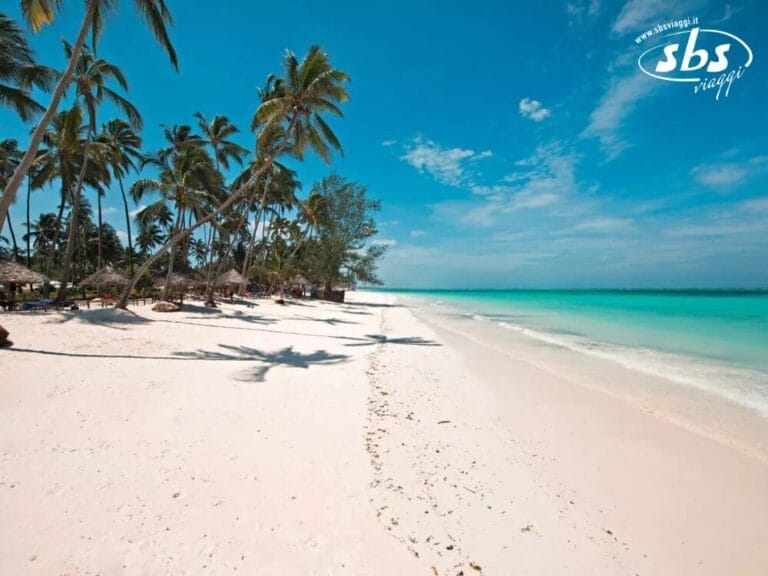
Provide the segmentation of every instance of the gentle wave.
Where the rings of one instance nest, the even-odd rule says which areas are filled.
[[[717,394],[734,402],[758,411],[763,417],[768,417],[768,374],[748,369],[729,366],[701,359],[642,348],[634,348],[594,341],[580,336],[549,333],[515,325],[505,321],[498,321],[497,326],[517,332],[546,343],[615,362],[625,367],[668,380],[675,383],[696,388]],[[471,315],[475,319],[486,319],[479,315]]]

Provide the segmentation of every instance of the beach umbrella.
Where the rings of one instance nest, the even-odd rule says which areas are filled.
[[[238,286],[246,282],[246,280],[238,271],[233,268],[218,278],[215,285],[218,287],[227,286]]]
[[[301,274],[297,274],[292,280],[291,283],[294,285],[306,285],[310,284],[310,282],[306,277]]]
[[[123,286],[129,283],[129,279],[123,275],[113,270],[112,266],[106,266],[81,281],[79,285],[84,286],[101,287],[110,286]]]
[[[46,276],[15,262],[8,260],[0,261],[0,282],[22,284],[40,284],[48,280]]]

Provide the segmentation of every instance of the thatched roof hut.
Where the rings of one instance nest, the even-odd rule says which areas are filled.
[[[246,280],[238,271],[233,268],[219,277],[216,281],[215,285],[218,287],[229,286],[238,286],[246,282]]]
[[[128,278],[117,272],[110,266],[106,266],[84,279],[80,283],[81,286],[103,287],[110,286],[124,286],[130,282]]]
[[[41,284],[49,279],[45,276],[13,261],[8,260],[4,260],[0,262],[0,282],[22,284]]]
[[[204,277],[198,273],[194,272],[188,273],[184,273],[172,272],[170,280],[170,288],[182,288],[184,289],[197,287],[205,285],[206,281]],[[165,287],[167,279],[167,273],[161,275],[155,280],[154,285],[157,288],[161,288]]]

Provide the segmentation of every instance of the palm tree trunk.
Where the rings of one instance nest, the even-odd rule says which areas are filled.
[[[213,248],[216,237],[217,228],[212,221],[210,225],[211,229],[211,232],[208,245],[207,264],[207,276],[206,293],[207,293],[211,283],[213,281],[212,277],[212,273],[214,252]]]
[[[66,201],[66,194],[62,184],[61,197],[61,202],[58,210],[52,243],[50,251],[49,251],[45,268],[45,274],[50,277],[52,270],[57,247],[61,233],[61,229]]]
[[[86,150],[83,157],[83,164],[81,168],[73,200],[69,226],[68,238],[62,273],[61,286],[57,294],[57,303],[62,302],[66,295],[66,285],[69,279],[70,267],[76,245],[77,235],[77,220],[80,204],[81,195],[84,183],[84,179],[89,159],[87,149]]]
[[[170,288],[176,252],[176,246],[174,243],[171,247],[167,273],[163,296],[163,300],[167,301],[170,293]],[[176,221],[174,224],[172,236],[177,234],[183,220],[182,217],[183,210],[179,210],[176,217]]]
[[[30,208],[30,204],[32,185],[32,177],[29,173],[28,178],[27,194],[26,203],[26,223],[27,227],[26,244],[26,253],[27,267],[31,267],[31,231]]]
[[[9,212],[7,220],[9,231],[11,236],[12,244],[12,249],[14,257],[14,261],[18,261],[19,257],[18,256],[18,247],[14,230],[12,224],[12,220]]]
[[[254,227],[245,256],[242,269],[242,274],[247,281],[250,275],[250,270],[258,227],[259,222],[265,209],[265,205],[270,179],[268,178],[265,184],[259,206],[259,211],[257,216],[254,221]],[[246,283],[242,283],[239,287],[238,291],[238,295],[243,296],[246,287]]]
[[[35,129],[30,143],[20,163],[6,186],[0,201],[0,230],[1,230],[10,207],[23,180],[30,169],[34,161],[41,142],[49,124],[53,118],[66,89],[71,82],[77,62],[79,58],[88,32],[91,27],[96,7],[96,0],[86,0],[86,9],[84,17],[73,47],[71,56],[66,69],[55,86],[51,100],[40,122]]]
[[[97,205],[98,219],[97,242],[97,270],[100,270],[102,266],[102,209],[101,194],[99,190],[97,190]]]
[[[124,206],[128,239],[129,259],[130,273],[132,277],[134,272],[133,253],[132,234],[129,207],[125,193],[122,178],[118,175],[118,180]]]

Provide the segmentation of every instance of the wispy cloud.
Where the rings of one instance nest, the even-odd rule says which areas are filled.
[[[397,140],[391,139],[386,139],[381,142],[381,145],[385,147],[390,147],[396,144],[397,144]]]
[[[628,0],[622,8],[612,27],[613,32],[619,34],[640,32],[652,25],[684,15],[689,10],[701,6],[704,2],[700,0],[677,0],[672,9],[669,0]]]
[[[492,152],[488,150],[479,152],[469,149],[457,148],[444,148],[433,141],[418,136],[407,149],[406,153],[400,158],[421,172],[429,174],[441,183],[453,186],[459,186],[465,182],[466,166],[469,161],[484,159],[492,156]]]
[[[377,245],[392,247],[397,245],[397,241],[393,239],[377,239],[372,241],[372,244]]]
[[[744,201],[740,206],[743,211],[752,214],[768,214],[768,197],[759,197]]]
[[[482,199],[481,203],[473,202],[443,202],[432,206],[436,217],[472,227],[491,227],[509,214],[523,210],[536,210],[556,205],[564,198],[575,195],[579,187],[575,175],[576,159],[574,155],[564,152],[560,143],[555,142],[537,148],[533,155],[515,163],[520,170],[505,177],[500,183],[486,184],[469,184],[468,189]]]
[[[720,163],[712,164],[702,164],[695,167],[690,171],[692,175],[698,183],[714,188],[724,190],[734,188],[744,183],[750,178],[760,172],[764,171],[768,166],[768,156],[758,156],[743,162]]]
[[[126,232],[122,230],[116,230],[115,232],[117,236],[121,241],[122,242],[127,242],[128,238],[127,232]]]
[[[583,23],[585,20],[594,18],[600,13],[600,0],[571,0],[566,4],[566,9],[569,19],[569,24],[573,25]]]
[[[614,158],[631,145],[620,133],[625,121],[641,101],[653,93],[658,87],[658,83],[638,72],[631,75],[614,80],[595,108],[590,115],[590,121],[587,127],[582,131],[582,136],[598,138],[605,152],[610,159]]]
[[[109,207],[103,207],[102,209],[102,213],[103,215],[114,214],[118,212],[118,208],[111,206],[107,206]]]
[[[411,238],[418,238],[427,236],[427,232],[424,230],[420,230],[416,229],[418,230],[411,230],[410,233]]]
[[[519,103],[519,111],[522,116],[532,120],[535,122],[539,122],[545,119],[551,115],[551,111],[543,106],[543,104],[539,101],[527,98],[523,98]]]
[[[634,227],[633,220],[627,218],[607,217],[601,217],[588,219],[580,223],[573,227],[573,231],[583,231],[597,233],[603,233],[607,234],[621,231],[630,230]]]
[[[147,208],[147,205],[143,204],[139,204],[135,209],[129,212],[129,215],[133,218],[134,218],[143,210]]]

